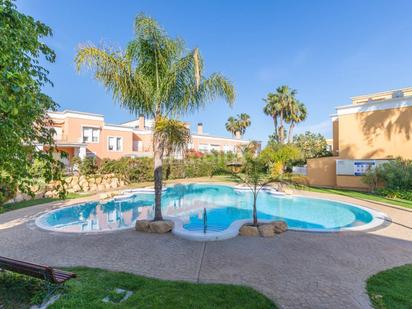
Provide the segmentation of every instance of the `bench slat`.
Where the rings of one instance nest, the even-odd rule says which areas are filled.
[[[72,278],[76,277],[76,273],[67,272],[42,265],[12,259],[0,256],[0,269],[4,269],[10,271],[19,273],[25,275],[48,281],[54,283],[60,284]]]

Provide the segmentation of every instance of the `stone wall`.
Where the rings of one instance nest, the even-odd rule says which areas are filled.
[[[118,177],[114,174],[108,174],[104,175],[82,176],[72,176],[65,178],[65,188],[68,193],[85,192],[95,192],[113,189],[126,185],[127,183],[126,181]]]
[[[106,174],[104,175],[78,176],[72,176],[64,178],[64,186],[68,194],[69,193],[94,192],[99,192],[119,188],[125,186],[127,182],[114,174]],[[59,197],[59,188],[63,183],[60,181],[53,181],[49,183],[40,185],[38,184],[32,186],[31,189],[34,194],[34,199],[45,198],[55,198]],[[29,200],[33,198],[30,195],[19,192],[17,192],[14,198],[6,202],[7,203],[19,202],[25,200]]]

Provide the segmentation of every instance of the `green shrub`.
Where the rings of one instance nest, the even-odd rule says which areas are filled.
[[[90,175],[95,174],[98,168],[95,157],[87,157],[83,159],[82,159],[80,164],[79,165],[79,170],[82,175]]]
[[[370,186],[371,190],[375,190],[380,184],[383,187],[375,191],[379,194],[391,198],[398,198],[412,200],[412,161],[399,158],[397,158],[368,171],[362,178],[363,182]]]
[[[118,160],[103,159],[100,165],[98,172],[101,174],[107,174],[114,173],[118,175],[123,177],[130,182],[138,182],[153,181],[153,158],[131,158],[125,157]]]
[[[388,198],[395,198],[408,200],[412,201],[412,191],[398,190],[388,189],[382,188],[384,189],[379,189],[375,192],[378,194],[384,196]]]

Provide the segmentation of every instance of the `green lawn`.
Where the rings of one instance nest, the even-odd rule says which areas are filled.
[[[66,284],[63,296],[53,305],[48,308],[153,308],[194,308],[198,309],[207,308],[278,308],[270,300],[253,289],[241,286],[217,284],[198,284],[175,281],[167,281],[152,279],[121,272],[113,272],[97,269],[79,267],[69,269],[77,274],[79,278],[70,280]],[[4,304],[6,308],[27,308],[31,302],[38,302],[45,294],[40,281],[25,278],[8,272],[0,274],[0,304]],[[125,301],[119,304],[106,304],[101,300],[109,295],[111,300],[116,301],[121,297],[113,291],[117,288],[132,291],[133,295]]]
[[[381,196],[374,194],[352,190],[340,189],[319,188],[313,187],[306,187],[298,188],[308,191],[324,193],[328,193],[346,196],[359,199],[373,201],[392,205],[399,206],[407,208],[412,208],[412,201],[405,200],[401,199],[392,199]]]
[[[410,264],[383,271],[369,278],[367,282],[367,292],[375,309],[391,309],[389,308],[403,309],[412,308],[412,264]]]

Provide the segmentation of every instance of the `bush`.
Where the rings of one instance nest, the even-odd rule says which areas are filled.
[[[79,165],[79,170],[82,175],[90,175],[95,174],[98,168],[95,157],[87,157],[83,159],[82,159]]]
[[[382,183],[383,188],[377,190],[376,193],[392,198],[400,198],[410,200],[412,200],[412,161],[399,158],[392,160],[377,167],[367,172],[363,177],[363,182],[367,184],[374,190]]]
[[[153,181],[153,158],[131,158],[125,157],[118,160],[103,159],[100,166],[99,170],[98,170],[100,174],[109,174],[113,173],[123,177],[130,182],[138,182]]]

